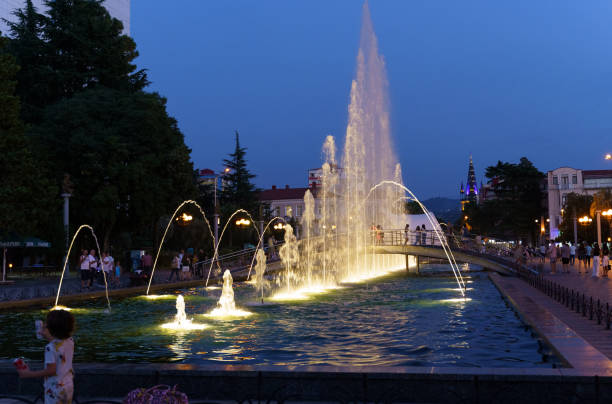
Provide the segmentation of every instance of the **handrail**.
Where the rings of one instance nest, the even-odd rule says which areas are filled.
[[[570,310],[582,315],[582,317],[588,317],[589,320],[596,320],[599,326],[605,321],[605,329],[610,330],[612,322],[612,313],[609,302],[605,302],[605,309],[602,301],[598,298],[581,293],[579,291],[566,287],[544,277],[543,274],[533,270],[527,271],[524,266],[517,271],[518,275],[530,285],[563,305]]]

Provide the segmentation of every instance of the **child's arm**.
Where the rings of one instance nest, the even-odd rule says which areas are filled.
[[[52,376],[56,376],[56,363],[48,363],[45,369],[36,371],[30,370],[26,364],[26,369],[19,369],[17,370],[21,378],[35,378]]]

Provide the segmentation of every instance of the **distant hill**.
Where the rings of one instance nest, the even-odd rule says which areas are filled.
[[[450,222],[454,222],[460,218],[461,213],[460,206],[460,202],[458,199],[454,199],[441,197],[436,197],[421,201],[426,206],[428,210],[432,211],[437,217]]]

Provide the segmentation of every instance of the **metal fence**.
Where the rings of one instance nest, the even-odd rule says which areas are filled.
[[[605,328],[610,329],[612,321],[612,315],[609,303],[604,304],[601,300],[564,286],[545,278],[542,274],[525,267],[517,267],[517,273],[520,278],[524,279],[527,283],[563,305],[567,308],[591,320],[595,320],[599,326],[605,322]]]

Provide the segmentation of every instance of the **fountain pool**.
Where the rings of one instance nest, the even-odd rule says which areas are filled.
[[[206,364],[331,365],[430,366],[551,367],[558,362],[506,304],[485,273],[474,273],[468,278],[471,300],[458,299],[457,285],[454,278],[436,277],[409,277],[403,270],[370,282],[351,285],[314,296],[309,301],[257,304],[260,299],[254,285],[234,284],[236,304],[254,313],[250,317],[221,320],[205,316],[217,306],[221,291],[196,288],[171,291],[155,300],[138,297],[116,299],[112,314],[104,313],[103,301],[88,302],[72,309],[77,321],[75,362],[172,362]],[[41,360],[43,342],[35,339],[33,321],[44,317],[46,310],[29,310],[0,314],[0,358],[24,357],[30,360]],[[175,331],[161,328],[177,314],[177,297],[183,294],[186,314],[195,322],[207,325],[201,330]]]

